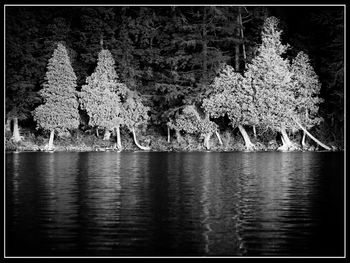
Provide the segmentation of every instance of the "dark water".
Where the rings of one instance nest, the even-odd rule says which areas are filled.
[[[95,256],[99,255],[116,256],[314,256],[344,256],[344,166],[343,153],[145,153],[134,153],[30,153],[6,154],[6,256]]]

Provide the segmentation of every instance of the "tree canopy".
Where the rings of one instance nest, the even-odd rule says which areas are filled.
[[[87,84],[82,86],[80,94],[80,104],[82,109],[86,111],[89,117],[89,124],[93,127],[98,127],[110,130],[123,124],[121,97],[126,91],[126,87],[124,84],[120,83],[115,69],[115,63],[110,51],[104,49],[99,52],[96,69],[93,74],[86,79]]]
[[[46,80],[43,86],[43,88],[39,93],[42,98],[43,98],[44,104],[37,107],[34,112],[34,118],[37,122],[38,128],[42,128],[45,130],[66,131],[66,130],[78,128],[79,122],[78,104],[76,86],[76,76],[70,63],[69,57],[66,49],[63,45],[59,43],[56,48],[51,59],[50,59],[47,67]]]

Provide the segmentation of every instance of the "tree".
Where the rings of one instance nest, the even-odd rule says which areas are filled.
[[[258,49],[258,53],[247,66],[247,69],[244,75],[247,81],[251,86],[254,92],[254,103],[259,114],[258,118],[260,125],[264,126],[273,130],[281,132],[283,145],[281,150],[287,150],[294,147],[288,136],[287,130],[296,130],[297,126],[290,117],[290,114],[294,114],[295,98],[293,92],[293,88],[291,80],[292,74],[290,71],[288,59],[284,59],[282,56],[290,46],[281,44],[281,35],[282,31],[278,29],[279,20],[275,17],[269,17],[265,20],[262,32],[262,43]]]
[[[328,124],[329,129],[322,131],[327,136],[332,136],[334,142],[338,141],[343,148],[344,128],[344,56],[345,52],[344,45],[344,20],[345,8],[341,6],[334,6],[330,8],[322,8],[317,12],[311,13],[310,23],[313,31],[313,40],[310,44],[310,54],[315,65],[322,84],[321,96],[326,99],[324,103],[320,105],[320,114],[325,120],[325,124]]]
[[[287,130],[296,131],[300,129],[304,130],[312,139],[326,149],[330,149],[328,146],[324,145],[312,136],[302,125],[299,120],[300,114],[304,114],[301,120],[307,125],[311,126],[320,121],[316,117],[316,113],[320,99],[316,96],[320,88],[317,77],[313,70],[308,63],[308,58],[302,53],[299,54],[290,67],[289,60],[282,57],[285,53],[289,46],[281,44],[281,35],[282,31],[278,29],[279,20],[273,16],[266,19],[262,32],[262,43],[258,50],[258,54],[247,67],[245,74],[246,80],[253,86],[256,109],[259,114],[259,124],[276,131],[280,131],[282,135],[281,139],[283,144],[278,150],[288,150],[296,148],[288,137]],[[305,116],[306,111],[309,116]]]
[[[204,138],[204,145],[208,150],[210,147],[210,138],[212,134],[217,133],[218,126],[207,118],[203,118],[198,111],[195,106],[191,105],[187,105],[182,109],[182,113],[175,116],[175,118],[168,122],[168,127],[176,131],[178,142],[180,137],[180,131],[183,131],[189,134],[197,135],[198,134]],[[221,144],[221,140],[219,139],[219,140]]]
[[[292,78],[294,89],[295,103],[295,110],[298,115],[298,118],[301,124],[308,129],[320,123],[323,119],[318,116],[319,104],[324,101],[319,97],[321,86],[320,81],[311,64],[308,55],[303,52],[299,52],[293,60],[291,66]],[[305,144],[305,132],[303,134],[302,145],[304,148]]]
[[[150,150],[150,147],[141,146],[138,142],[136,136],[136,129],[140,126],[146,124],[149,118],[148,114],[149,108],[143,105],[142,100],[139,94],[135,91],[128,90],[125,97],[123,101],[123,115],[124,125],[132,132],[134,141],[137,146],[138,147],[143,150]]]
[[[151,65],[154,60],[155,54],[152,47],[156,47],[158,43],[155,41],[157,34],[157,26],[154,21],[155,21],[154,8],[142,7],[125,7],[113,8],[115,19],[116,20],[109,22],[109,27],[113,28],[113,35],[112,40],[108,40],[111,52],[116,59],[116,69],[120,78],[127,86],[130,90],[137,90],[142,94],[144,94],[144,90],[147,89],[147,83],[149,79],[153,79]]]
[[[319,109],[319,114],[324,119],[322,123],[316,131],[323,139],[338,144],[342,149],[343,145],[344,125],[344,35],[344,16],[345,10],[344,6],[318,6],[318,7],[307,9],[295,7],[295,11],[290,13],[294,25],[289,32],[289,42],[295,47],[296,51],[302,50],[306,52],[309,56],[322,85],[320,96],[325,99],[324,103],[320,104]],[[298,12],[298,18],[296,21],[293,14]],[[288,15],[286,18],[288,22]]]
[[[49,151],[53,149],[53,143],[55,131],[61,132],[79,127],[79,119],[77,95],[76,86],[76,76],[70,63],[69,57],[66,49],[63,45],[59,43],[54,51],[52,58],[49,60],[46,75],[46,81],[43,88],[39,93],[44,100],[45,104],[41,105],[35,109],[33,113],[35,122],[37,120],[37,127],[50,131],[50,138],[48,147]]]
[[[43,72],[40,62],[42,61],[38,56],[40,30],[40,26],[35,15],[26,8],[10,7],[6,7],[6,69],[6,76],[5,80],[6,86],[6,113],[7,125],[13,121],[13,131],[12,138],[14,142],[18,142],[22,139],[19,129],[19,121],[25,120],[31,118],[31,112],[40,101],[40,99],[37,95],[39,80]]]
[[[251,60],[255,57],[259,44],[261,44],[261,33],[264,23],[264,22],[269,15],[269,11],[268,11],[267,7],[261,6],[257,6],[251,7],[244,7],[244,9],[247,13],[247,14],[243,12],[244,14],[241,21],[244,28],[244,43],[246,50],[246,59],[245,63],[251,62]]]
[[[211,86],[211,93],[209,97],[203,100],[203,108],[209,113],[212,118],[217,118],[225,115],[230,119],[232,128],[238,127],[244,139],[246,149],[250,150],[254,149],[254,145],[251,141],[243,125],[257,125],[259,122],[257,110],[255,104],[254,92],[250,83],[239,73],[234,71],[233,67],[226,65],[223,68],[218,77],[215,78]]]
[[[99,128],[104,128],[109,135],[111,130],[116,129],[117,131],[117,140],[118,148],[121,148],[120,133],[119,131],[120,127],[123,123],[121,97],[125,93],[127,89],[125,84],[119,82],[118,76],[114,67],[115,63],[111,53],[108,50],[102,49],[99,54],[96,68],[93,74],[86,79],[87,84],[82,86],[82,87],[79,97],[81,108],[86,111],[89,117],[89,125]],[[109,139],[108,135],[105,139]]]

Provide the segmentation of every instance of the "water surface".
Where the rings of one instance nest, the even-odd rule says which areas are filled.
[[[343,153],[311,152],[279,153],[272,152],[252,153],[161,153],[129,152],[115,153],[111,152],[63,153],[32,153],[6,154],[6,256],[344,256],[344,170]]]

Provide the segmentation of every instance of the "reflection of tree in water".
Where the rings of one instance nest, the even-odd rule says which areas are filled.
[[[210,240],[209,236],[212,231],[209,220],[210,214],[209,207],[210,203],[209,196],[210,174],[210,170],[209,172],[210,167],[204,167],[202,180],[201,206],[202,204],[203,212],[203,220],[201,221],[204,225],[204,229],[205,229],[203,233],[204,239],[205,253],[208,254],[210,253]],[[206,154],[204,157],[203,163],[205,166],[209,165],[209,159],[208,161],[209,154]]]
[[[168,173],[168,201],[169,205],[168,218],[168,222],[169,228],[168,232],[171,237],[171,241],[167,243],[169,244],[168,252],[172,255],[197,255],[200,248],[200,235],[198,231],[200,227],[198,223],[199,219],[199,206],[198,208],[199,199],[197,192],[198,185],[195,181],[194,165],[195,166],[199,165],[196,155],[197,154],[189,153],[184,154],[174,153],[169,156],[167,169]]]
[[[20,181],[19,174],[20,176],[19,169],[20,169],[19,154],[15,153],[16,154],[12,154],[10,158],[12,158],[12,170],[7,174],[13,174],[12,178],[8,179],[7,180],[8,184],[7,185],[7,190],[12,196],[12,198],[10,198],[6,201],[13,201],[13,205],[9,203],[8,207],[18,207],[20,202],[19,197],[20,190],[19,187],[20,186],[19,179]],[[14,213],[14,218],[17,218],[19,212],[17,208],[13,211]]]
[[[149,254],[166,256],[170,254],[171,247],[174,242],[174,235],[171,233],[174,226],[173,216],[177,214],[174,208],[173,201],[173,190],[178,188],[178,184],[172,175],[171,165],[173,164],[171,153],[164,155],[161,153],[152,153],[152,158],[149,158],[148,166],[149,172],[149,182],[148,187],[150,203],[149,204],[150,212],[152,236],[150,238],[150,244],[152,247],[149,252]],[[164,171],[169,171],[167,175]],[[161,156],[161,159],[156,157]]]
[[[21,239],[18,233],[20,230],[23,234],[25,230],[21,228],[20,220],[21,222],[21,216],[25,215],[25,211],[21,205],[22,201],[21,194],[24,189],[21,188],[20,168],[21,166],[19,153],[15,153],[10,155],[8,153],[6,156],[6,175],[12,175],[12,177],[6,177],[6,241],[8,249],[7,250],[12,252],[12,247],[18,246],[21,247],[20,239],[25,244],[25,236]],[[7,164],[12,161],[12,165]]]
[[[120,178],[120,154],[106,153],[97,154],[89,153],[83,154],[79,166],[80,173],[79,183],[80,187],[79,192],[79,219],[80,223],[79,238],[79,249],[84,253],[89,253],[89,251],[95,251],[92,253],[101,254],[110,252],[116,244],[115,243],[116,237],[111,230],[114,229],[120,220],[120,209],[121,205],[120,194],[121,189]]]
[[[52,241],[51,248],[59,253],[75,249],[76,245],[76,236],[75,228],[77,225],[77,190],[78,188],[76,174],[78,153],[50,153],[48,164],[48,179],[45,186],[49,189],[47,193],[49,196],[47,200],[49,201],[47,212],[49,221],[48,224],[48,231],[50,238]]]
[[[120,224],[117,229],[119,245],[115,249],[127,255],[141,255],[149,252],[150,242],[150,232],[151,222],[149,189],[149,153],[137,152],[132,153],[121,153],[121,183],[122,187],[121,198]]]
[[[201,179],[197,172],[202,170],[202,160],[197,153],[166,153],[168,154],[154,153],[149,162],[149,172],[150,180],[149,184],[150,202],[152,213],[152,229],[153,233],[152,237],[154,254],[159,255],[172,256],[203,255],[204,251],[202,247],[203,243],[201,217],[200,193]],[[159,154],[160,158],[156,157]]]
[[[201,185],[200,201],[202,209],[201,214],[204,231],[203,232],[205,253],[211,255],[238,255],[238,234],[236,228],[236,221],[232,218],[235,216],[236,190],[236,180],[233,174],[223,167],[230,163],[231,160],[224,159],[216,153],[208,153],[201,156],[201,176],[199,184]]]
[[[34,155],[23,153],[13,154],[13,186],[14,202],[15,208],[13,217],[11,239],[15,241],[13,245],[16,250],[17,255],[23,253],[27,255],[37,254],[50,248],[50,243],[54,235],[52,234],[54,205],[53,198],[55,194],[54,181],[54,157],[49,154],[40,154]],[[9,247],[13,246],[10,242]],[[40,169],[35,168],[40,167]]]
[[[73,230],[76,225],[76,199],[74,195],[77,185],[74,181],[75,177],[71,175],[70,169],[76,170],[76,160],[71,154],[33,153],[24,154],[23,159],[19,156],[14,156],[14,162],[15,168],[13,181],[14,183],[14,202],[16,202],[16,213],[14,216],[14,233],[13,237],[16,242],[15,246],[19,254],[24,253],[28,255],[36,255],[40,254],[47,255],[69,251],[75,247],[75,235]]]
[[[256,159],[254,154],[246,155],[242,155],[242,166],[239,185],[240,189],[239,203],[241,232],[242,240],[245,245],[247,255],[269,255],[273,254],[286,255],[290,255],[291,251],[301,253],[308,248],[306,243],[309,223],[307,213],[309,210],[309,199],[308,192],[313,188],[308,186],[307,174],[301,172],[301,167],[295,164],[298,157],[289,153],[267,153],[263,155],[259,154],[259,160]],[[296,218],[301,218],[298,223]]]

